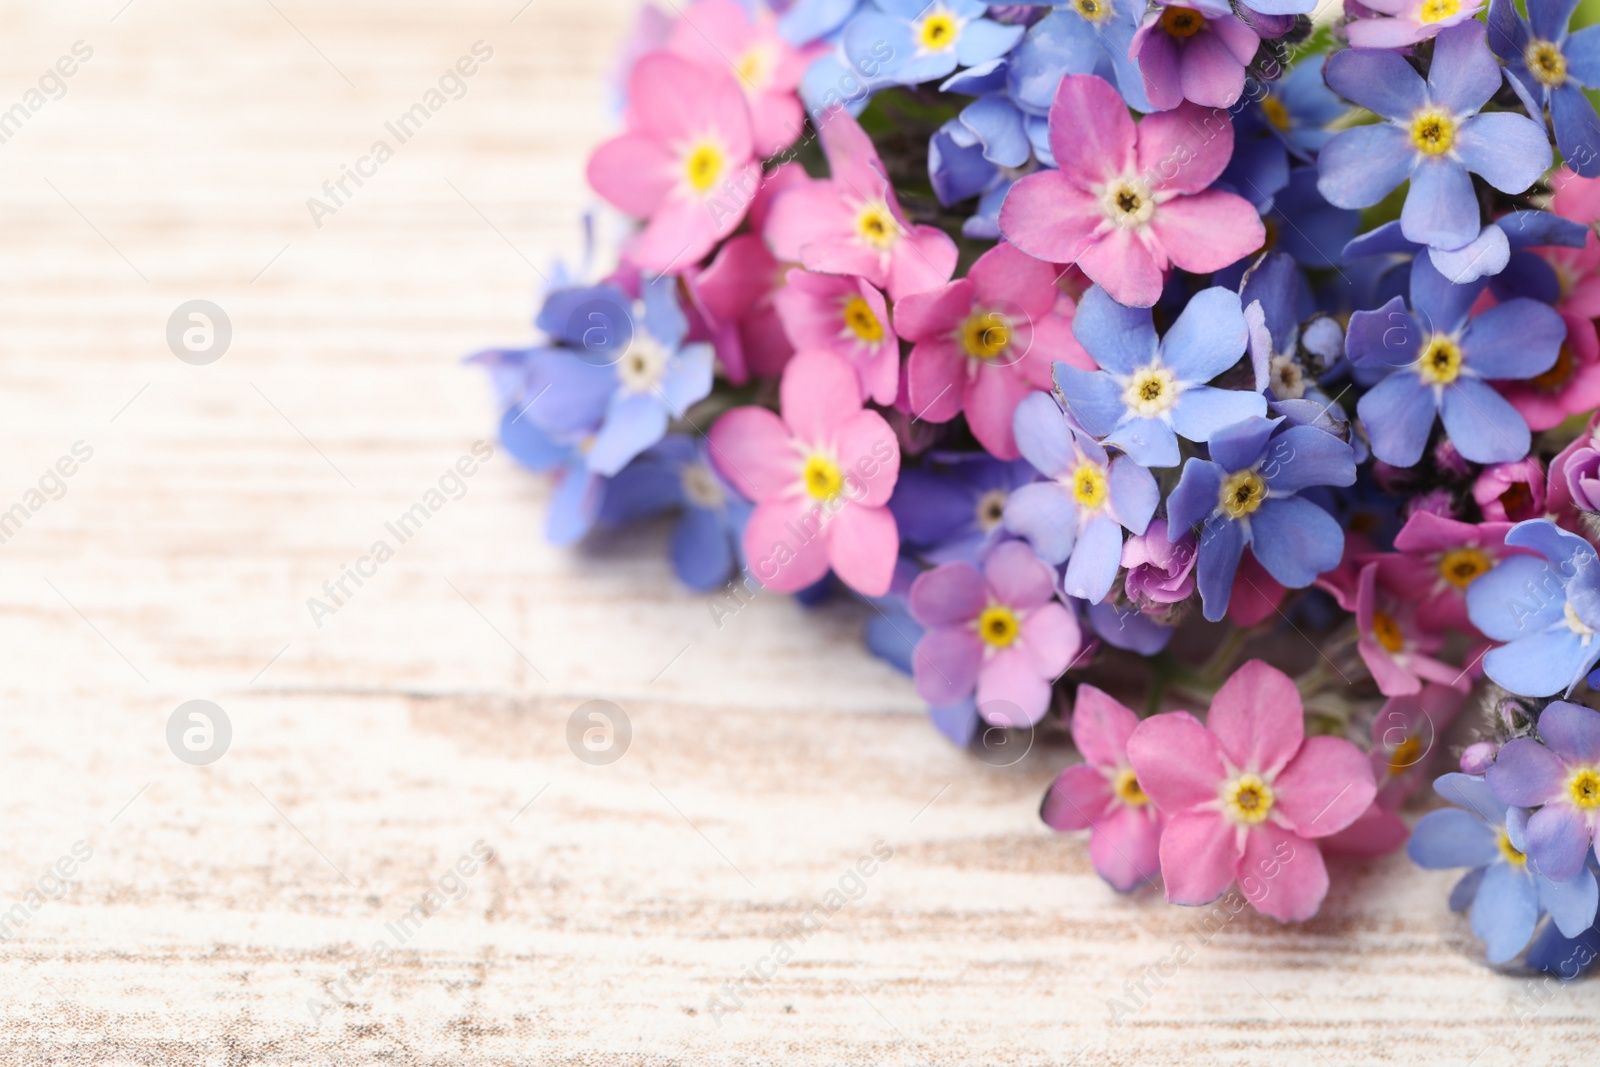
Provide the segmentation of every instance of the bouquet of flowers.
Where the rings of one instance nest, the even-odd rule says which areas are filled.
[[[1583,87],[1600,84],[1600,28],[1568,30],[1576,0],[1435,0],[1348,0],[1343,14],[1313,21],[1311,0],[1069,0],[1054,6],[950,0],[699,0],[669,17],[647,10],[619,73],[622,130],[592,153],[588,182],[628,222],[606,273],[559,274],[542,297],[532,347],[479,353],[499,391],[503,444],[525,466],[555,474],[547,536],[571,544],[591,530],[672,511],[671,566],[691,590],[762,586],[812,601],[839,594],[868,604],[867,647],[912,677],[936,727],[962,746],[1003,731],[1068,730],[1084,761],[1064,769],[1042,802],[1043,821],[1059,831],[1086,831],[1094,868],[1119,891],[1160,883],[1169,902],[1204,906],[1237,885],[1252,907],[1283,922],[1311,918],[1329,888],[1324,852],[1374,856],[1405,847],[1421,867],[1466,869],[1448,904],[1468,915],[1488,959],[1576,975],[1600,953],[1594,837],[1600,826],[1600,672],[1600,341],[1600,121]],[[1397,813],[1428,781],[1446,802],[1411,828]]]

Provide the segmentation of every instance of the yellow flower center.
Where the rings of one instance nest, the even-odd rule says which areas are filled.
[[[1563,84],[1567,78],[1567,60],[1559,47],[1550,41],[1534,40],[1527,47],[1524,58],[1527,66],[1537,81],[1546,86],[1554,88]]]
[[[693,505],[710,509],[720,509],[726,501],[726,495],[720,483],[708,467],[699,463],[690,463],[681,468],[680,481],[685,496]]]
[[[1203,27],[1205,20],[1199,12],[1191,8],[1172,6],[1164,10],[1161,20],[1162,28],[1170,35],[1176,38],[1187,38],[1192,36]]]
[[[1261,102],[1261,107],[1269,123],[1280,132],[1288,132],[1292,124],[1290,114],[1286,106],[1277,96],[1269,94]]]
[[[1460,9],[1460,0],[1425,0],[1419,12],[1419,20],[1424,23],[1434,23],[1457,14]]]
[[[1391,751],[1388,769],[1389,776],[1397,776],[1416,764],[1423,753],[1424,744],[1421,738],[1416,736],[1407,736]]]
[[[1073,6],[1083,18],[1092,22],[1103,22],[1111,17],[1114,12],[1112,0],[1073,0]]]
[[[884,327],[865,299],[859,295],[851,296],[843,306],[842,315],[845,326],[862,342],[872,344],[880,342],[884,336]]]
[[[1108,479],[1103,468],[1096,464],[1086,461],[1079,465],[1071,477],[1072,492],[1077,503],[1086,510],[1094,511],[1103,506],[1108,499],[1109,491]]]
[[[1600,807],[1600,772],[1593,768],[1585,767],[1576,771],[1568,781],[1567,785],[1573,804],[1579,808],[1588,809]]]
[[[1140,417],[1154,417],[1165,413],[1176,402],[1179,390],[1176,381],[1171,372],[1160,366],[1148,366],[1134,373],[1124,391],[1123,400],[1127,407]]]
[[[742,85],[748,90],[754,91],[763,89],[770,79],[774,65],[774,58],[770,47],[758,44],[753,46],[740,56],[735,66]]]
[[[1402,629],[1392,616],[1382,611],[1375,611],[1373,618],[1373,635],[1383,649],[1392,654],[1400,653],[1404,646],[1404,637]]]
[[[670,355],[666,349],[647,335],[640,333],[635,336],[628,350],[617,365],[617,375],[623,391],[630,393],[646,393],[657,389],[665,378],[670,362]]]
[[[978,310],[968,317],[961,327],[961,342],[966,353],[972,357],[986,360],[998,358],[1006,351],[1010,340],[1010,326],[1007,318],[997,312]]]
[[[1020,623],[1014,612],[1002,605],[991,605],[982,612],[978,619],[977,626],[980,637],[990,645],[996,648],[1005,648],[1013,643],[1020,631]]]
[[[1581,620],[1570,602],[1564,604],[1564,620],[1570,631],[1586,639],[1593,636],[1595,631]]]
[[[1526,864],[1526,856],[1511,843],[1508,833],[1502,829],[1498,835],[1498,846],[1505,860],[1514,866],[1521,867]]]
[[[866,204],[857,216],[856,227],[859,238],[865,243],[881,251],[886,251],[894,245],[899,236],[899,227],[886,205],[880,202]]]
[[[1436,333],[1430,338],[1419,359],[1419,374],[1424,382],[1436,385],[1447,385],[1459,378],[1462,362],[1462,350],[1450,337]]]
[[[815,498],[825,500],[831,499],[839,493],[843,486],[843,478],[838,466],[830,459],[821,455],[813,454],[807,458],[803,470],[802,478],[808,492]]]
[[[1255,512],[1266,498],[1266,483],[1255,470],[1241,470],[1230,475],[1223,481],[1219,494],[1219,506],[1224,513],[1234,520],[1243,518]]]
[[[1135,772],[1130,768],[1123,768],[1117,774],[1112,784],[1114,793],[1124,804],[1137,807],[1148,803],[1149,799],[1138,783]]]
[[[1569,382],[1576,368],[1575,359],[1569,344],[1564,341],[1559,348],[1557,359],[1548,370],[1532,378],[1530,383],[1543,390],[1553,392],[1558,391]]]
[[[1439,559],[1438,568],[1440,575],[1447,581],[1459,589],[1465,589],[1472,581],[1492,568],[1494,562],[1484,551],[1473,547],[1462,547],[1444,552]]]
[[[923,20],[917,37],[924,50],[934,52],[947,50],[954,47],[959,34],[959,26],[954,17],[945,11],[937,11]]]
[[[1006,491],[997,489],[986,492],[979,499],[976,510],[976,521],[979,529],[985,533],[991,532],[1001,524],[1008,495]]]
[[[1413,117],[1411,132],[1412,141],[1417,150],[1425,155],[1436,156],[1449,152],[1456,141],[1456,121],[1450,114],[1442,110],[1429,108],[1419,111]]]
[[[1225,784],[1221,796],[1223,812],[1236,823],[1250,825],[1258,824],[1266,819],[1274,803],[1274,794],[1269,785],[1256,774],[1245,773]]]
[[[1155,204],[1151,191],[1143,181],[1135,176],[1113,180],[1106,185],[1102,193],[1102,207],[1107,217],[1119,226],[1130,228],[1141,226],[1148,222],[1154,213]]]
[[[701,143],[694,147],[685,159],[684,166],[686,177],[689,185],[696,193],[704,193],[711,189],[723,171],[725,162],[722,150],[716,145],[709,143]]]

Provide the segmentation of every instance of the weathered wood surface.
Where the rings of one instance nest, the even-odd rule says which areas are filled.
[[[69,0],[5,8],[0,107],[10,107],[78,40],[94,54],[0,149],[1,510],[18,502],[80,440],[94,453],[0,548],[0,643],[6,730],[0,907],[13,908],[78,841],[93,854],[0,948],[0,1062],[11,1064],[1051,1063],[1540,1064],[1593,1059],[1600,984],[1528,1001],[1525,982],[1483,969],[1466,926],[1443,907],[1450,875],[1418,872],[1401,859],[1342,867],[1321,918],[1293,930],[1244,914],[1201,946],[1190,914],[1143,895],[1120,900],[1093,876],[1082,841],[1050,836],[1034,809],[1064,750],[1048,738],[1006,771],[953,752],[926,725],[908,684],[859,649],[860,615],[763,596],[717,626],[707,602],[676,589],[652,529],[566,553],[540,542],[542,484],[497,455],[320,628],[305,607],[491,428],[485,384],[457,363],[466,350],[525,338],[533,288],[550,254],[577,252],[583,153],[609,127],[600,80],[630,21],[632,0],[410,2],[274,0]],[[480,39],[494,57],[319,229],[305,206]],[[848,903],[729,1015],[710,1006],[877,843],[891,852]],[[173,308],[198,297],[226,308],[235,338],[219,363],[192,367],[173,358],[164,335]],[[195,697],[218,702],[233,722],[232,747],[210,767],[180,763],[164,740],[168,715]],[[632,720],[632,748],[609,767],[580,763],[564,740],[569,714],[588,699],[614,700]],[[420,928],[404,916],[480,840],[496,853]],[[1108,1001],[1148,974],[1142,1008],[1114,1026]],[[412,934],[380,967],[366,953],[398,922]],[[1194,958],[1162,979],[1160,963],[1184,939]]]

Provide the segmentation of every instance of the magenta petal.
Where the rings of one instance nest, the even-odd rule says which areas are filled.
[[[1167,902],[1195,906],[1216,901],[1235,879],[1241,858],[1236,829],[1216,812],[1180,812],[1168,818],[1161,833],[1159,857]],[[1146,781],[1141,773],[1141,785]]]
[[[919,342],[913,347],[906,366],[907,395],[911,413],[915,418],[932,423],[945,423],[960,413],[965,387],[966,358],[954,340],[946,337]]]
[[[1051,689],[1049,679],[1038,675],[1023,650],[1012,647],[993,654],[979,671],[976,695],[977,706],[986,720],[992,723],[1013,726],[1031,725],[1040,721],[1049,709]]]
[[[1046,824],[1057,831],[1073,831],[1086,829],[1104,819],[1112,803],[1112,792],[1107,778],[1098,770],[1085,764],[1066,767],[1059,775],[1046,794],[1041,809],[1041,817]]]
[[[669,143],[691,142],[710,131],[715,133],[734,164],[741,164],[751,158],[753,146],[748,106],[730,71],[720,67],[698,65],[669,52],[655,51],[641,57],[630,72],[628,90],[630,124]]]
[[[1079,685],[1072,716],[1071,727],[1075,745],[1088,761],[1103,767],[1115,767],[1125,764],[1128,740],[1139,723],[1138,715],[1103,691],[1091,685]]]
[[[975,286],[970,279],[961,279],[949,284],[910,295],[896,302],[894,306],[894,330],[900,337],[913,342],[919,342],[955,331],[972,311]]]
[[[838,463],[845,480],[844,496],[855,506],[882,507],[888,503],[898,479],[900,459],[898,438],[883,417],[875,410],[858,410],[842,419],[834,428],[832,441]]]
[[[1081,189],[1060,171],[1045,170],[1023,177],[1012,186],[1001,206],[999,225],[1007,240],[1029,255],[1055,263],[1073,263],[1096,240],[1095,231],[1105,219],[1104,212],[1092,194]]]
[[[1179,196],[1157,208],[1149,224],[1166,256],[1185,271],[1207,273],[1218,270],[1261,248],[1265,241],[1265,227],[1254,207],[1242,197],[1216,188],[1189,196]]]
[[[1233,105],[1243,93],[1246,66],[1234,57],[1225,40],[1214,31],[1199,33],[1189,39],[1180,59],[1180,75],[1183,96],[1194,103],[1215,108],[1227,108]]]
[[[918,225],[906,229],[891,251],[886,287],[892,300],[898,300],[906,296],[942,285],[949,280],[957,264],[959,252],[952,239],[937,227]]]
[[[658,208],[646,224],[629,253],[629,259],[642,270],[656,273],[667,272],[678,274],[695,265],[711,251],[719,239],[732,231],[742,219],[742,210],[720,213],[712,209],[711,202],[697,198],[669,196]]]
[[[1054,596],[1054,576],[1050,567],[1041,561],[1028,545],[1021,541],[1009,541],[995,547],[984,563],[984,577],[989,587],[999,602],[1015,609],[1024,611],[1047,603]]]
[[[1142,883],[1154,884],[1154,878],[1160,871],[1159,854],[1160,826],[1148,807],[1139,808],[1118,805],[1093,827],[1090,839],[1090,858],[1097,873],[1120,892],[1129,892]]]
[[[1070,74],[1062,79],[1050,109],[1049,122],[1050,146],[1061,174],[1082,190],[1134,169],[1137,130],[1121,97],[1109,83],[1093,75]]]
[[[981,640],[968,628],[945,627],[929,629],[918,642],[912,660],[913,674],[918,695],[935,707],[951,705],[964,700],[972,693],[982,661]]]
[[[796,490],[801,482],[790,430],[777,415],[765,408],[748,406],[730,409],[714,423],[708,436],[710,455],[714,466],[745,497],[757,503],[781,497]]]
[[[1195,194],[1209,188],[1223,172],[1232,156],[1234,144],[1234,129],[1229,116],[1186,102],[1174,110],[1150,114],[1140,122],[1138,152],[1140,170],[1156,190]]]
[[[806,531],[815,531],[814,503],[807,497],[788,497],[756,504],[745,529],[743,539],[745,555],[754,574],[766,586],[780,592],[796,592],[820,580],[828,571],[828,553],[823,537]]]
[[[1030,319],[1043,318],[1051,313],[1060,294],[1055,282],[1059,272],[1055,266],[1031,256],[1005,241],[1001,241],[977,259],[967,274],[975,286],[980,302],[988,305],[1003,304],[1020,311]]]
[[[1353,744],[1341,738],[1318,736],[1307,739],[1295,757],[1273,782],[1275,805],[1300,835],[1307,838],[1319,838],[1342,830],[1356,820],[1372,804],[1376,791],[1370,760]]]
[[[1082,649],[1081,630],[1075,616],[1070,609],[1058,603],[1048,603],[1031,611],[1023,621],[1018,646],[1024,652],[1036,673],[1053,680],[1067,670]]]
[[[824,532],[828,548],[827,555],[834,571],[847,586],[866,597],[877,597],[888,593],[899,551],[899,540],[896,520],[887,508],[845,502]]]
[[[812,448],[831,443],[834,427],[861,407],[858,379],[853,369],[841,357],[822,351],[797,353],[786,367],[780,385],[780,408],[784,419],[802,445]]]
[[[988,598],[986,582],[975,568],[963,561],[944,564],[924,572],[913,581],[909,594],[909,609],[914,619],[921,625],[931,629],[965,625],[973,622],[984,609]]]
[[[1287,675],[1260,660],[1250,660],[1233,673],[1215,694],[1207,720],[1208,727],[1233,765],[1240,770],[1270,777],[1283,769],[1300,750],[1304,734],[1303,705],[1295,684]]]
[[[638,218],[649,218],[676,184],[675,159],[667,147],[655,139],[639,134],[629,133],[606,141],[595,150],[587,165],[587,181],[597,193],[622,211]]]
[[[1302,922],[1315,915],[1327,892],[1329,881],[1325,864],[1317,845],[1269,822],[1253,828],[1248,835],[1238,875],[1241,890],[1259,912],[1283,922]]]
[[[1164,284],[1165,254],[1159,259],[1128,230],[1118,228],[1084,245],[1076,256],[1076,263],[1090,279],[1101,285],[1116,302],[1132,307],[1150,307],[1159,298]],[[1180,201],[1175,200],[1157,209],[1156,218]],[[1212,233],[1209,238],[1216,242],[1218,234]]]
[[[964,397],[964,409],[970,429],[984,449],[999,460],[1014,460],[1020,456],[1014,433],[1014,418],[1018,405],[1035,390],[1025,376],[1022,367],[1016,365],[1006,366],[980,365],[967,385]]]
[[[802,258],[802,249],[823,234],[831,232],[848,232],[853,222],[852,214],[831,182],[807,179],[782,190],[773,198],[763,230],[763,237],[777,258],[787,262],[799,262]]]
[[[1187,712],[1171,712],[1157,715],[1140,723],[1128,740],[1127,754],[1143,791],[1153,799],[1159,809],[1166,813],[1174,813],[1216,801],[1225,774],[1220,747],[1214,735]]]

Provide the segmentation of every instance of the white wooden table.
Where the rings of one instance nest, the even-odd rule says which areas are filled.
[[[454,0],[225,0],[59,0],[4,8],[0,107],[24,106],[0,152],[1,510],[23,506],[0,550],[0,651],[7,747],[0,783],[0,934],[0,1064],[1040,1063],[1537,1064],[1593,1060],[1600,983],[1541,993],[1479,965],[1474,939],[1443,902],[1452,876],[1416,871],[1403,858],[1339,867],[1322,916],[1294,930],[1245,914],[1154,983],[1194,916],[1145,895],[1120,900],[1092,874],[1083,841],[1053,836],[1036,821],[1037,799],[1067,753],[1045,740],[1004,771],[951,750],[926,723],[909,684],[860,649],[861,614],[763,596],[717,627],[709,602],[675,586],[655,527],[563,552],[541,543],[543,484],[498,453],[403,546],[384,532],[494,425],[484,381],[457,361],[472,348],[526,340],[537,269],[578,250],[584,152],[609,128],[601,80],[632,16],[632,1]],[[318,227],[306,203],[360,157],[479,40],[494,56]],[[567,748],[568,716],[592,698],[625,708],[634,737],[620,761],[592,767]],[[168,749],[168,716],[192,698],[223,707],[233,740],[215,763],[191,767]],[[168,349],[168,317],[196,298],[222,306],[234,336],[221,360],[194,367]],[[381,537],[397,550],[319,628],[306,604]],[[887,858],[811,937],[784,935],[879,842]],[[29,108],[28,91],[82,40],[91,55]],[[1108,1001],[1143,978],[1149,996],[1117,1026]],[[59,483],[45,474],[80,441],[93,455]],[[412,911],[440,881],[463,897]],[[495,859],[449,873],[476,845]]]

